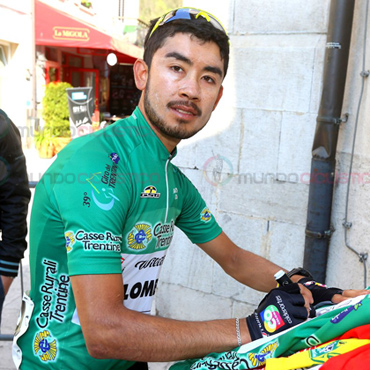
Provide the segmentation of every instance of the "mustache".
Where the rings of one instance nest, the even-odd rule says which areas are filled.
[[[195,103],[187,101],[177,100],[179,101],[172,101],[167,104],[167,108],[171,108],[178,105],[185,106],[189,107],[195,111],[198,116],[200,116],[202,115],[202,111],[201,110]]]

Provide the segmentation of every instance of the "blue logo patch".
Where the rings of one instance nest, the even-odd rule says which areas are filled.
[[[109,155],[109,157],[115,164],[119,164],[118,163],[120,159],[117,153],[113,152]]]

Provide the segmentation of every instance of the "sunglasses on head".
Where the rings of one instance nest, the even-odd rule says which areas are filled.
[[[169,22],[180,19],[185,20],[194,20],[200,17],[202,17],[212,24],[212,26],[219,30],[223,32],[227,35],[227,33],[225,29],[217,18],[209,13],[199,9],[193,8],[179,8],[170,11],[158,19],[151,32],[148,39],[150,38],[157,28]]]

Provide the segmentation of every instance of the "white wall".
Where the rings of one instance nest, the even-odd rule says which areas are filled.
[[[0,91],[0,108],[5,111],[18,127],[25,127],[27,119],[26,107],[30,107],[32,98],[32,85],[31,80],[26,80],[32,72],[32,51],[31,14],[31,4],[29,0],[20,0],[16,2],[8,0],[0,0],[0,17],[1,21],[0,34],[0,44],[9,45],[11,51],[8,64],[2,72]]]

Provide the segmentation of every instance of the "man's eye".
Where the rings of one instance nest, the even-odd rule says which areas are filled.
[[[184,70],[179,66],[173,66],[170,68],[176,72],[181,72]]]
[[[215,83],[215,81],[212,77],[208,76],[204,76],[204,78],[207,82],[211,83]]]

